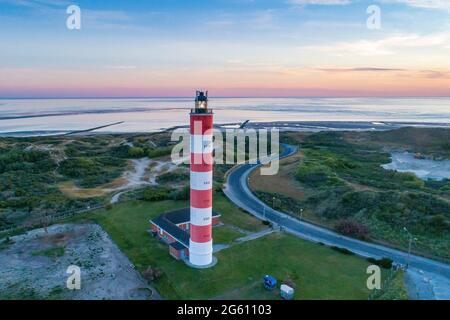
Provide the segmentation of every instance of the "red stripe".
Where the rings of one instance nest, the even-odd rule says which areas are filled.
[[[208,208],[212,207],[212,189],[206,190],[199,190],[191,189],[190,192],[190,205],[195,208]]]
[[[192,134],[203,135],[206,131],[214,129],[213,128],[213,115],[211,114],[206,114],[204,115],[191,115],[190,120],[190,133]],[[209,131],[210,133],[213,131]]]
[[[190,165],[191,171],[196,172],[208,172],[213,170],[213,157],[212,153],[201,154],[197,153],[191,153],[191,160]]]
[[[190,237],[192,241],[199,243],[203,243],[208,242],[211,240],[212,236],[212,225],[200,226],[192,225],[191,223],[190,230]]]

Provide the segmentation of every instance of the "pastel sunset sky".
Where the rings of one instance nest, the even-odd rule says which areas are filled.
[[[0,97],[117,97],[190,96],[196,88],[207,88],[215,96],[450,96],[450,0],[208,0],[203,1],[191,0],[107,0],[0,0]],[[67,7],[76,3],[81,9],[81,30],[70,30],[66,27]],[[367,7],[376,4],[381,10],[381,30],[367,29]]]

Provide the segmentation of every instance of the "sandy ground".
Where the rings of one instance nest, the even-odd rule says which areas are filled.
[[[383,168],[389,170],[393,170],[401,172],[409,172],[415,174],[419,178],[423,180],[431,179],[440,181],[446,179],[450,179],[450,160],[444,160],[438,161],[430,159],[416,159],[412,153],[406,152],[395,152],[391,154],[391,162],[387,164],[382,165]]]
[[[124,173],[123,177],[128,182],[115,190],[120,192],[113,195],[110,201],[112,204],[116,203],[120,200],[120,196],[127,191],[131,190],[138,187],[146,185],[157,185],[156,179],[158,175],[168,172],[172,171],[178,168],[178,165],[170,162],[170,160],[165,161],[163,160],[152,160],[148,158],[133,159],[132,161],[134,169],[130,171]]]
[[[111,240],[101,227],[95,224],[66,224],[62,225],[54,225],[48,228],[48,234],[42,229],[36,229],[12,238],[13,243],[0,250],[0,299],[22,299],[26,298],[47,299],[73,299],[77,300],[124,299],[142,299],[159,298],[156,292],[151,288],[147,284],[133,267],[128,259]],[[70,265],[78,265],[81,269],[81,290],[67,290],[66,282],[70,274],[65,273]],[[61,248],[59,256],[49,256],[48,251],[56,248]]]

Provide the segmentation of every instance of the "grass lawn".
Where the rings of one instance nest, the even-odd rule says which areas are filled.
[[[228,244],[232,243],[235,239],[245,236],[245,234],[229,226],[225,225],[221,226],[214,227],[213,232],[213,240],[215,244],[221,243],[222,244]]]
[[[230,202],[224,195],[220,193],[214,194],[213,209],[222,215],[220,219],[222,223],[238,226],[239,228],[254,232],[262,230],[266,227],[260,221],[256,219],[251,215],[245,212]]]
[[[149,227],[148,220],[162,212],[187,205],[185,201],[137,202],[120,203],[109,210],[100,210],[91,217],[101,225],[141,272],[150,266],[161,268],[165,275],[153,284],[166,299],[204,299],[225,297],[245,299],[272,299],[278,296],[272,292],[265,292],[258,283],[265,274],[272,274],[280,281],[290,279],[297,286],[296,299],[366,299],[370,293],[366,288],[366,268],[369,263],[358,257],[345,255],[327,247],[301,240],[288,234],[278,233],[254,240],[238,244],[217,253],[218,263],[214,268],[203,270],[192,269],[169,255],[167,246],[150,236],[147,231]],[[216,203],[221,204],[224,221],[236,221],[228,216],[229,214],[239,220],[243,219],[247,225],[256,230],[260,228],[261,222],[240,211],[238,219],[236,208],[219,193],[215,198]],[[218,237],[229,241],[238,234],[226,225],[215,229],[225,228],[224,231],[218,231]]]

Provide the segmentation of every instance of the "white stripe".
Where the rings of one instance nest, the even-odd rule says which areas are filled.
[[[193,153],[212,153],[213,151],[213,136],[211,135],[198,135],[192,134],[191,137],[190,141],[191,143],[190,148],[190,152]]]
[[[210,241],[202,243],[195,242],[191,240],[190,239],[189,248],[190,254],[194,253],[195,254],[203,255],[207,254],[211,254],[213,251],[212,238]]]
[[[213,258],[212,253],[204,254],[189,253],[189,261],[192,265],[201,267],[204,266],[208,266],[213,263]]]
[[[212,208],[197,208],[191,207],[190,210],[190,221],[191,225],[199,226],[203,226],[210,225],[212,222]]]
[[[197,172],[191,171],[190,174],[190,185],[191,189],[198,190],[208,190],[212,188],[212,181],[213,175],[212,171],[206,172]]]

